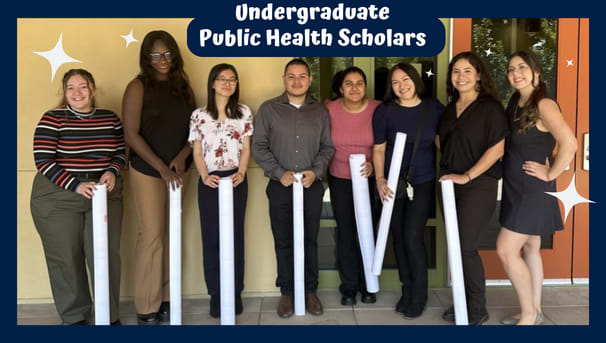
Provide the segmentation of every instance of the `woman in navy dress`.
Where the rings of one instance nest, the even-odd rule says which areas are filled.
[[[497,242],[497,252],[503,264],[504,268],[516,291],[521,308],[521,313],[501,320],[504,324],[537,325],[543,321],[540,303],[543,277],[543,267],[540,253],[541,235],[549,235],[564,228],[556,197],[544,193],[556,191],[555,179],[563,172],[573,159],[577,148],[575,136],[564,120],[558,104],[547,96],[546,84],[542,79],[542,69],[540,60],[530,51],[518,51],[512,55],[509,61],[507,77],[510,83],[516,90],[511,98],[506,112],[510,121],[511,135],[507,141],[504,160],[503,191],[500,216],[501,229]],[[553,161],[552,152],[557,142],[559,147],[557,155]]]

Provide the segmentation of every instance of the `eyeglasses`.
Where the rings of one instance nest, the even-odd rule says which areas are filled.
[[[218,78],[214,80],[220,83],[220,84],[225,85],[227,84],[232,85],[232,86],[237,84],[239,80],[235,79]]]
[[[169,51],[167,51],[163,53],[153,52],[149,54],[149,55],[153,61],[160,61],[163,56],[165,60],[170,61],[172,57],[171,52]]]

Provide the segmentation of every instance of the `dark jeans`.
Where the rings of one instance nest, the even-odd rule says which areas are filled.
[[[272,232],[274,237],[275,249],[277,260],[278,273],[276,283],[283,295],[292,295],[294,290],[294,262],[293,239],[293,195],[292,186],[286,188],[278,181],[270,180],[265,191],[268,197]],[[319,229],[324,189],[321,181],[317,180],[308,188],[304,190],[304,229],[305,293],[315,293],[318,286],[318,272],[317,239]]]
[[[486,175],[483,175],[464,185],[454,185],[458,224],[462,254],[462,259],[467,305],[470,317],[485,313],[486,309],[485,284],[485,278],[484,269],[481,258],[478,252],[481,233],[486,230],[489,222],[496,207],[498,180]],[[439,187],[440,195],[439,199],[441,200],[441,187]],[[443,202],[439,201],[442,208]]]
[[[200,178],[198,185],[198,200],[202,230],[203,256],[204,275],[209,295],[217,296],[220,295],[219,227],[219,217],[218,188],[212,188],[205,185]],[[233,221],[234,252],[235,290],[237,294],[241,293],[244,287],[244,231],[245,215],[248,191],[247,177],[244,181],[233,190],[233,203],[234,223]],[[228,171],[216,171],[209,174],[221,177],[226,177],[236,172],[238,170],[232,170]]]
[[[435,179],[418,185],[413,185],[414,191],[414,196],[411,202],[406,195],[403,199],[396,199],[390,225],[390,230],[392,234],[395,255],[398,268],[400,282],[402,283],[402,294],[408,299],[407,303],[418,304],[426,304],[428,289],[428,269],[426,251],[424,240],[424,232],[427,220],[435,205]]]
[[[331,199],[331,204],[334,216],[337,223],[337,263],[341,284],[339,288],[342,294],[359,291],[363,292],[367,292],[366,288],[363,265],[358,237],[353,197],[352,183],[351,179],[344,179],[335,177],[329,174],[328,180],[329,184]],[[373,217],[375,217],[373,202],[374,202],[375,184],[373,177],[369,181],[369,190]]]

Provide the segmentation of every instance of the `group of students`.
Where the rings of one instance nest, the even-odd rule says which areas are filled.
[[[295,58],[284,67],[284,93],[262,103],[254,119],[250,107],[239,103],[239,77],[234,65],[218,64],[211,69],[208,80],[206,107],[197,108],[176,40],[164,30],[147,33],[140,48],[140,74],[128,84],[123,98],[122,123],[116,113],[96,107],[94,77],[84,69],[73,69],[64,74],[62,104],[44,114],[34,132],[34,157],[37,171],[31,194],[31,213],[43,244],[56,309],[65,324],[87,324],[92,305],[85,263],[93,276],[91,199],[98,183],[108,185],[110,323],[119,325],[120,243],[122,212],[122,179],[119,172],[126,164],[125,144],[130,146],[130,184],[139,220],[135,267],[135,307],[139,325],[154,325],[170,319],[168,256],[167,203],[169,188],[187,187],[188,171],[193,161],[199,174],[198,201],[202,231],[204,274],[210,300],[210,316],[220,317],[218,188],[219,178],[230,177],[234,188],[235,314],[243,312],[241,293],[244,287],[244,221],[248,191],[246,172],[251,155],[269,179],[266,191],[277,262],[276,285],[282,293],[276,311],[283,319],[294,315],[292,183],[302,182],[304,193],[305,305],[309,314],[322,315],[324,307],[317,296],[318,278],[317,242],[324,190],[321,180],[326,170],[337,227],[337,260],[343,306],[355,305],[358,291],[364,303],[376,302],[376,295],[366,291],[354,213],[349,154],[365,154],[367,161],[359,167],[380,201],[395,198],[391,228],[402,293],[394,309],[408,319],[421,316],[428,296],[428,269],[423,236],[426,222],[435,206],[437,179],[454,181],[470,325],[478,325],[487,320],[484,271],[478,251],[480,237],[496,208],[498,179],[504,179],[497,251],[517,293],[521,308],[520,314],[502,321],[507,324],[540,324],[543,319],[540,305],[543,274],[540,252],[540,236],[563,228],[557,200],[543,192],[555,190],[555,180],[572,160],[577,144],[555,101],[548,98],[539,59],[529,51],[515,52],[508,63],[508,80],[516,90],[504,112],[489,73],[480,58],[470,51],[456,55],[449,64],[447,86],[450,102],[446,107],[427,95],[420,75],[412,65],[399,62],[389,71],[387,92],[382,102],[367,98],[365,72],[352,66],[339,73],[336,84],[339,97],[322,105],[308,94],[312,79],[307,63]],[[397,189],[389,189],[387,181],[397,131],[408,134]],[[444,320],[455,321],[452,306],[443,313]],[[436,172],[436,149],[441,150],[440,171]],[[558,152],[554,160],[551,154],[557,142]],[[294,173],[303,174],[299,182]]]

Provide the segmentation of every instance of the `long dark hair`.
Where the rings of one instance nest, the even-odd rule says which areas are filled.
[[[520,114],[520,131],[525,132],[536,124],[539,117],[539,101],[547,96],[547,86],[542,77],[543,71],[541,60],[533,52],[526,50],[520,50],[522,51],[517,51],[509,58],[508,65],[515,56],[520,57],[529,67],[532,73],[532,77],[531,84],[535,87],[528,100],[525,104]],[[535,81],[535,73],[538,73],[538,80]],[[517,90],[514,94],[519,93]]]
[[[220,73],[225,70],[231,70],[235,75],[236,80],[239,80],[238,73],[233,65],[225,63],[222,63],[214,66],[211,70],[209,74],[207,86],[207,102],[206,112],[210,114],[213,119],[217,120],[218,116],[218,111],[215,99],[215,92],[213,85]],[[236,82],[235,91],[229,98],[226,108],[226,116],[231,119],[241,119],[243,115],[240,105],[238,104],[239,98],[239,82]]]
[[[498,102],[500,101],[495,88],[493,80],[480,57],[476,54],[470,51],[462,52],[456,55],[451,61],[448,68],[447,81],[447,92],[448,96],[451,101],[457,101],[460,95],[457,89],[452,84],[452,72],[454,64],[461,59],[465,59],[473,66],[480,77],[479,88],[478,92],[479,92],[478,98],[486,96],[491,97]]]
[[[79,69],[71,69],[66,72],[63,77],[62,82],[62,86],[63,94],[62,99],[58,107],[66,107],[68,104],[67,100],[65,96],[65,92],[67,87],[67,83],[71,77],[75,75],[79,75],[83,77],[87,82],[90,92],[94,91],[96,88],[94,79],[91,73],[84,69],[77,68]],[[92,107],[94,108],[96,107],[95,100],[95,96],[92,99]]]
[[[151,64],[151,59],[149,55],[154,45],[157,41],[161,41],[167,47],[171,54],[171,67],[168,76],[169,87],[172,94],[179,94],[188,103],[193,106],[194,100],[192,95],[188,77],[185,72],[183,59],[176,41],[168,32],[160,30],[149,32],[145,37],[141,46],[139,63],[140,67],[140,72],[138,77],[143,83],[145,88],[150,87],[154,87],[156,83],[155,72]]]
[[[395,71],[399,69],[408,75],[414,84],[415,86],[415,91],[416,95],[420,98],[425,97],[426,89],[421,77],[416,69],[411,64],[402,62],[395,65],[391,68],[387,77],[386,86],[386,92],[383,100],[385,104],[390,104],[397,101],[398,99],[393,90],[392,83],[392,76]]]

